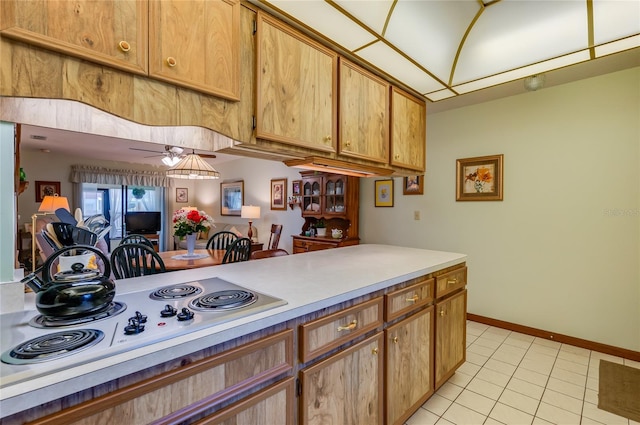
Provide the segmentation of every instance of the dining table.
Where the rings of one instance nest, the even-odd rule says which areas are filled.
[[[193,254],[193,258],[187,255],[187,250],[175,250],[160,252],[158,253],[164,262],[166,271],[171,271],[191,269],[218,265],[222,264],[223,258],[227,250],[205,249],[196,249]]]

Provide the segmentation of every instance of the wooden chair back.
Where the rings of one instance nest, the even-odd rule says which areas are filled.
[[[285,256],[290,254],[285,250],[283,249],[266,249],[268,250],[263,250],[255,251],[250,255],[251,260],[258,259],[268,258],[270,257]]]
[[[283,227],[283,225],[279,224],[272,224],[271,228],[271,232],[269,242],[267,246],[267,249],[272,250],[274,250],[278,248],[279,242]]]
[[[222,261],[222,264],[245,261],[248,261],[250,258],[251,244],[251,240],[248,238],[239,238],[228,247]]]
[[[165,264],[154,248],[144,244],[120,244],[111,252],[111,261],[112,271],[116,279],[136,277],[166,272]]]
[[[126,244],[143,244],[148,246],[152,248],[154,248],[153,243],[148,239],[145,236],[137,234],[131,234],[129,235],[128,235],[122,239],[119,245]]]
[[[233,243],[239,239],[235,233],[227,231],[220,231],[211,236],[207,242],[206,249],[227,250],[231,245]]]

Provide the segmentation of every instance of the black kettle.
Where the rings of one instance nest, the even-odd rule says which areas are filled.
[[[111,271],[108,258],[97,248],[87,245],[76,245],[63,248],[55,252],[47,259],[42,267],[28,275],[21,281],[30,287],[36,294],[36,309],[45,316],[53,318],[73,319],[99,313],[109,308],[115,296],[115,283],[109,278]],[[94,269],[85,269],[83,263],[73,263],[70,271],[63,271],[55,274],[51,280],[50,270],[55,260],[63,254],[70,251],[86,251],[93,251],[104,263],[104,273]],[[38,278],[37,273],[42,272],[42,277]]]

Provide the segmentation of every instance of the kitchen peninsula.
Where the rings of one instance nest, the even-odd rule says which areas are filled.
[[[315,423],[331,409],[335,423],[401,423],[453,374],[464,360],[466,307],[466,255],[394,246],[368,244],[118,281],[116,300],[148,293],[162,286],[217,278],[287,302],[266,310],[206,326],[196,326],[197,319],[162,337],[140,335],[124,336],[122,327],[138,308],[132,304],[124,314],[103,320],[116,332],[104,337],[106,348],[94,356],[79,353],[29,366],[1,364],[0,410],[4,423],[20,423],[44,417],[58,423],[97,423],[99,417],[130,423],[176,423],[210,416],[219,418],[251,413],[254,406],[270,406],[275,423]],[[7,350],[5,334],[20,338],[36,310],[2,315],[3,351]],[[160,318],[159,311],[141,311],[148,316],[147,328],[159,327],[173,319]],[[363,403],[335,405],[338,387],[342,394]],[[422,392],[402,397],[408,382]],[[348,380],[333,383],[336,372]],[[403,369],[410,369],[407,377],[396,375]],[[418,362],[401,369],[400,362]]]

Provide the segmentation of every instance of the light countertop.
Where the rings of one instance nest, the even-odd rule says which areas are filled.
[[[95,361],[18,382],[0,389],[0,412],[3,417],[64,396],[217,344],[225,342],[354,298],[466,261],[466,255],[454,253],[384,245],[365,244],[354,246],[176,272],[117,281],[117,295],[144,290],[150,290],[163,286],[214,277],[218,277],[244,287],[286,300],[286,305],[181,335]],[[27,299],[26,308],[35,310],[32,300]]]

